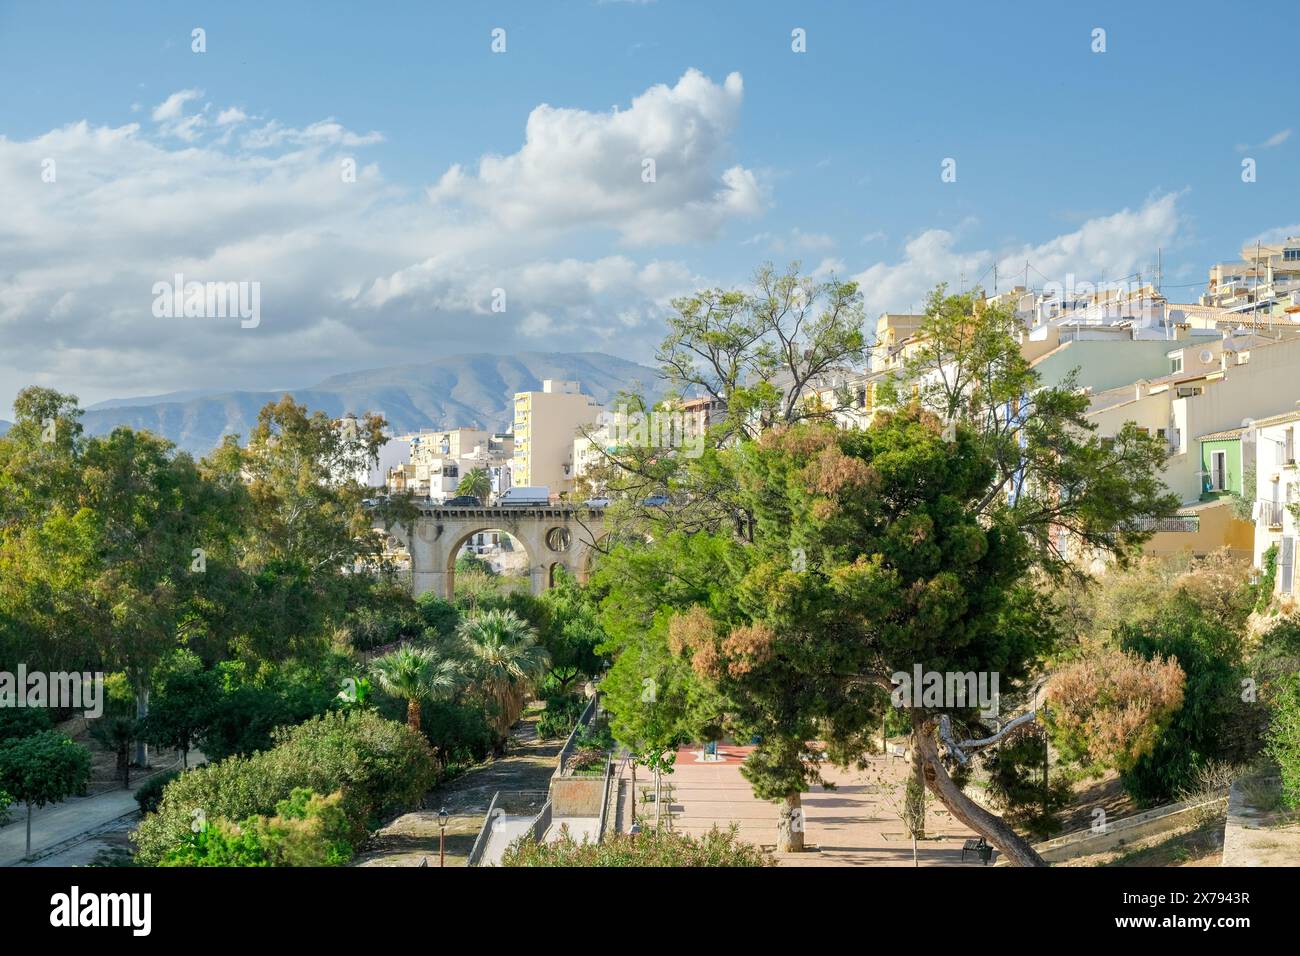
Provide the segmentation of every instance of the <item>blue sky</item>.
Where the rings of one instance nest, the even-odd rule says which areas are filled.
[[[704,284],[739,284],[765,258],[862,280],[869,310],[908,310],[935,281],[972,282],[999,259],[1004,275],[1032,262],[1031,284],[1074,274],[1098,282],[1152,267],[1161,248],[1167,294],[1191,301],[1208,267],[1256,236],[1298,233],[1297,150],[1292,7],[1254,3],[1249,16],[1227,16],[1222,4],[927,4],[612,2],[550,3],[0,3],[0,344],[0,415],[21,385],[39,383],[76,392],[85,400],[189,388],[305,385],[327,373],[413,360],[438,352],[592,349],[648,360],[670,298]],[[150,314],[150,285],[179,271],[198,280],[260,281],[263,320],[255,330],[219,320],[161,320]],[[361,169],[346,189],[331,172],[350,157]],[[655,153],[657,182],[639,181],[640,159]],[[485,305],[498,287],[509,297],[504,315]],[[506,53],[492,54],[490,32],[506,29]],[[206,30],[207,52],[191,52],[192,28]],[[957,182],[940,182],[943,159],[956,159]],[[807,53],[791,51],[792,29],[806,30]],[[1244,157],[1257,161],[1257,182],[1241,182]],[[1095,27],[1106,29],[1106,53],[1091,52]],[[56,183],[39,176],[44,159],[57,162]]]

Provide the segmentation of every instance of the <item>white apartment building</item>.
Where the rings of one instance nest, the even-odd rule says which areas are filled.
[[[398,437],[397,441],[406,443],[409,448],[408,460],[387,470],[387,486],[391,493],[408,493],[439,502],[455,495],[461,479],[470,470],[481,467],[489,474],[493,494],[499,494],[510,486],[510,462],[513,452],[513,436],[469,428],[457,428],[446,430],[426,430]]]
[[[1297,588],[1295,571],[1298,525],[1291,507],[1300,503],[1300,472],[1297,468],[1297,431],[1300,427],[1300,409],[1254,422],[1252,429],[1256,444],[1256,499],[1255,510],[1256,526],[1254,560],[1256,567],[1263,567],[1265,553],[1276,545],[1275,565],[1276,569],[1275,592],[1284,595],[1295,595]]]
[[[1165,484],[1185,502],[1197,501],[1203,489],[1203,477],[1196,437],[1270,416],[1289,403],[1287,396],[1300,394],[1300,338],[1270,341],[1251,335],[1216,341],[1189,341],[1169,350],[1170,374],[1094,394],[1088,418],[1098,425],[1099,435],[1114,435],[1127,420],[1167,440],[1171,451],[1164,472]]]
[[[1217,263],[1210,268],[1206,291],[1201,298],[1201,304],[1218,306],[1236,314],[1247,314],[1277,322],[1300,322],[1300,237],[1290,237],[1279,243],[1244,245],[1238,261]]]

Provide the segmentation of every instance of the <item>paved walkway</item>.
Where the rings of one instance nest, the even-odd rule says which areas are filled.
[[[838,786],[834,791],[819,787],[803,795],[806,844],[812,852],[777,855],[781,866],[913,866],[911,839],[893,805],[900,805],[909,765],[904,759],[871,757],[865,770],[843,770],[828,766],[824,775]],[[683,748],[678,754],[673,773],[663,778],[674,790],[671,808],[674,830],[700,836],[714,826],[724,829],[733,822],[738,825],[741,840],[770,847],[775,844],[778,805],[755,798],[750,785],[740,774],[741,765],[752,748],[722,744],[719,748],[720,761],[704,761],[698,749]],[[964,840],[975,835],[953,819],[942,805],[932,799],[927,805],[927,839],[919,842],[917,858],[921,866],[962,865],[961,850]],[[651,823],[655,818],[654,805],[640,802],[641,788],[654,785],[641,769],[637,780],[638,818]],[[969,857],[964,865],[981,865]]]
[[[123,816],[139,810],[133,794],[151,777],[180,768],[180,758],[168,751],[154,758],[160,763],[144,771],[137,770],[132,776],[130,789],[121,788],[119,780],[115,787],[34,810],[32,816],[32,852],[36,865],[82,865],[101,849],[121,844],[120,838],[112,837],[106,841],[93,841],[93,849],[77,848],[69,842],[93,830],[98,832]],[[20,804],[11,807],[12,823],[0,829],[0,867],[24,865],[26,838],[26,807]],[[190,751],[189,768],[207,761],[200,750]],[[49,851],[56,846],[59,853],[49,857]],[[114,825],[113,832],[120,831],[123,827]],[[45,859],[60,861],[52,864]],[[57,846],[68,842],[66,848]]]
[[[380,830],[370,848],[356,863],[362,866],[418,866],[426,858],[430,867],[438,864],[439,827],[437,822],[438,810],[444,807],[450,812],[446,834],[446,866],[464,867],[483,822],[488,807],[497,791],[547,791],[563,739],[538,740],[535,729],[541,706],[535,705],[512,730],[506,756],[483,764],[431,791],[424,801],[425,809],[402,815]]]
[[[480,866],[498,866],[510,844],[529,831],[536,815],[505,815],[498,817],[498,822],[490,829]]]
[[[1235,781],[1231,787],[1224,832],[1221,866],[1260,866],[1293,867],[1300,865],[1300,813],[1287,811],[1280,803],[1280,778],[1271,775],[1255,776]]]
[[[34,855],[55,845],[112,821],[139,808],[131,790],[122,789],[87,797],[73,798],[61,803],[34,810],[32,817],[32,849]],[[20,804],[12,807],[12,822],[0,830],[0,866],[20,865],[25,856],[26,822],[26,808]]]

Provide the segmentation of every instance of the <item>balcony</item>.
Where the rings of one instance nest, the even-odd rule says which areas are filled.
[[[1136,520],[1133,524],[1134,529],[1140,531],[1186,533],[1195,533],[1199,531],[1199,515],[1177,515],[1160,519],[1144,518]]]
[[[1270,502],[1266,501],[1261,503],[1261,519],[1270,529],[1282,529],[1285,511],[1285,506],[1279,502]]]

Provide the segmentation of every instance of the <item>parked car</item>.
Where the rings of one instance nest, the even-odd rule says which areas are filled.
[[[667,495],[659,494],[647,497],[642,501],[642,505],[648,507],[665,507],[670,504],[670,500]]]
[[[583,505],[589,508],[605,508],[609,506],[611,502],[608,497],[595,497],[586,500]]]
[[[461,495],[449,499],[444,502],[444,506],[453,507],[482,507],[482,502],[477,496]]]
[[[514,486],[508,489],[498,497],[497,504],[502,507],[523,506],[541,506],[548,505],[550,501],[549,487]]]

